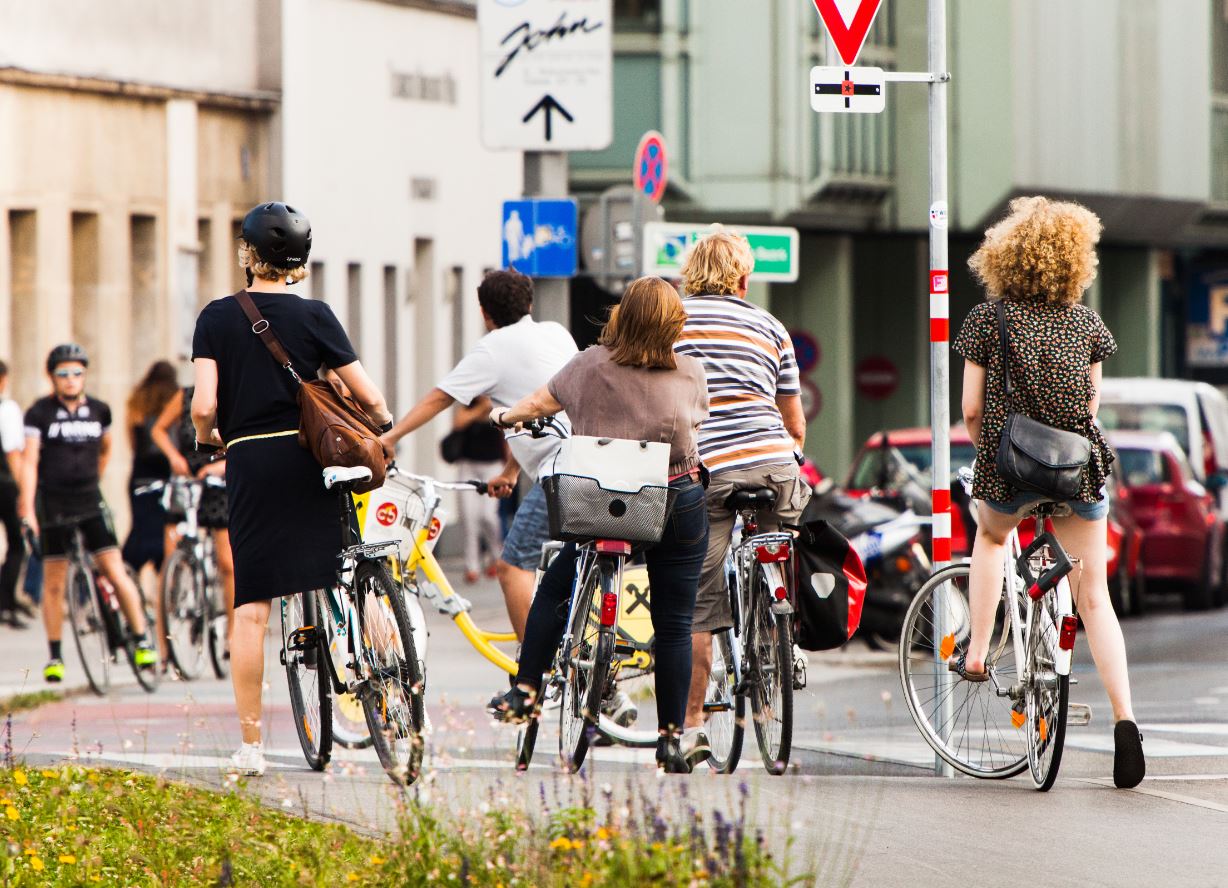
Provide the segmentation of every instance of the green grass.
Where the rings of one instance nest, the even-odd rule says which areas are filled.
[[[253,885],[265,886],[424,885],[436,884],[546,888],[599,888],[640,884],[659,886],[776,886],[808,883],[804,876],[789,877],[746,824],[744,788],[741,810],[730,819],[714,810],[708,823],[696,810],[670,811],[640,794],[615,803],[608,786],[600,803],[552,809],[544,795],[535,810],[496,796],[473,811],[446,815],[407,797],[398,811],[399,838],[372,839],[337,825],[306,820],[264,807],[241,791],[220,793],[128,771],[63,765],[53,769],[0,768],[0,884],[18,886],[120,885],[125,886]]]
[[[43,705],[61,700],[63,696],[59,691],[44,689],[38,691],[26,693],[19,693],[0,701],[0,714],[6,715],[35,709]]]

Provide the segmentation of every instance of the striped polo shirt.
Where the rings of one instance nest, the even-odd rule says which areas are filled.
[[[697,295],[683,299],[688,318],[674,351],[698,358],[705,367],[710,403],[710,417],[700,426],[699,447],[702,461],[711,473],[792,462],[795,444],[786,431],[775,398],[800,394],[799,374],[791,340],[783,325],[773,315],[738,296]]]

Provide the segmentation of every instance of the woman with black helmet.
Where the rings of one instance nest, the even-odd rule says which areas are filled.
[[[335,496],[324,489],[319,463],[297,441],[300,414],[296,399],[297,382],[288,370],[278,365],[255,332],[235,294],[211,302],[199,315],[193,341],[195,388],[191,409],[199,450],[226,451],[230,536],[235,568],[235,610],[231,638],[231,669],[243,742],[232,760],[237,771],[248,776],[260,775],[265,768],[260,725],[263,672],[263,642],[273,599],[325,587],[334,582],[340,545]],[[314,378],[323,366],[335,370],[361,406],[378,423],[390,427],[392,418],[381,394],[363,368],[341,324],[326,303],[296,296],[286,288],[307,278],[306,266],[311,246],[311,227],[305,216],[283,203],[271,202],[252,208],[243,221],[237,256],[250,281],[245,291],[289,354],[294,371],[303,379]]]

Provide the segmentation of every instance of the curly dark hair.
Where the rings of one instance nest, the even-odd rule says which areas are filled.
[[[497,328],[505,327],[517,322],[530,312],[533,299],[533,283],[529,277],[514,270],[497,270],[487,273],[478,288],[478,299],[482,308]]]

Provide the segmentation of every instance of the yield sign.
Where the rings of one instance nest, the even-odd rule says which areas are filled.
[[[814,0],[815,5],[836,47],[838,53],[844,65],[849,66],[853,65],[862,48],[883,0]]]

